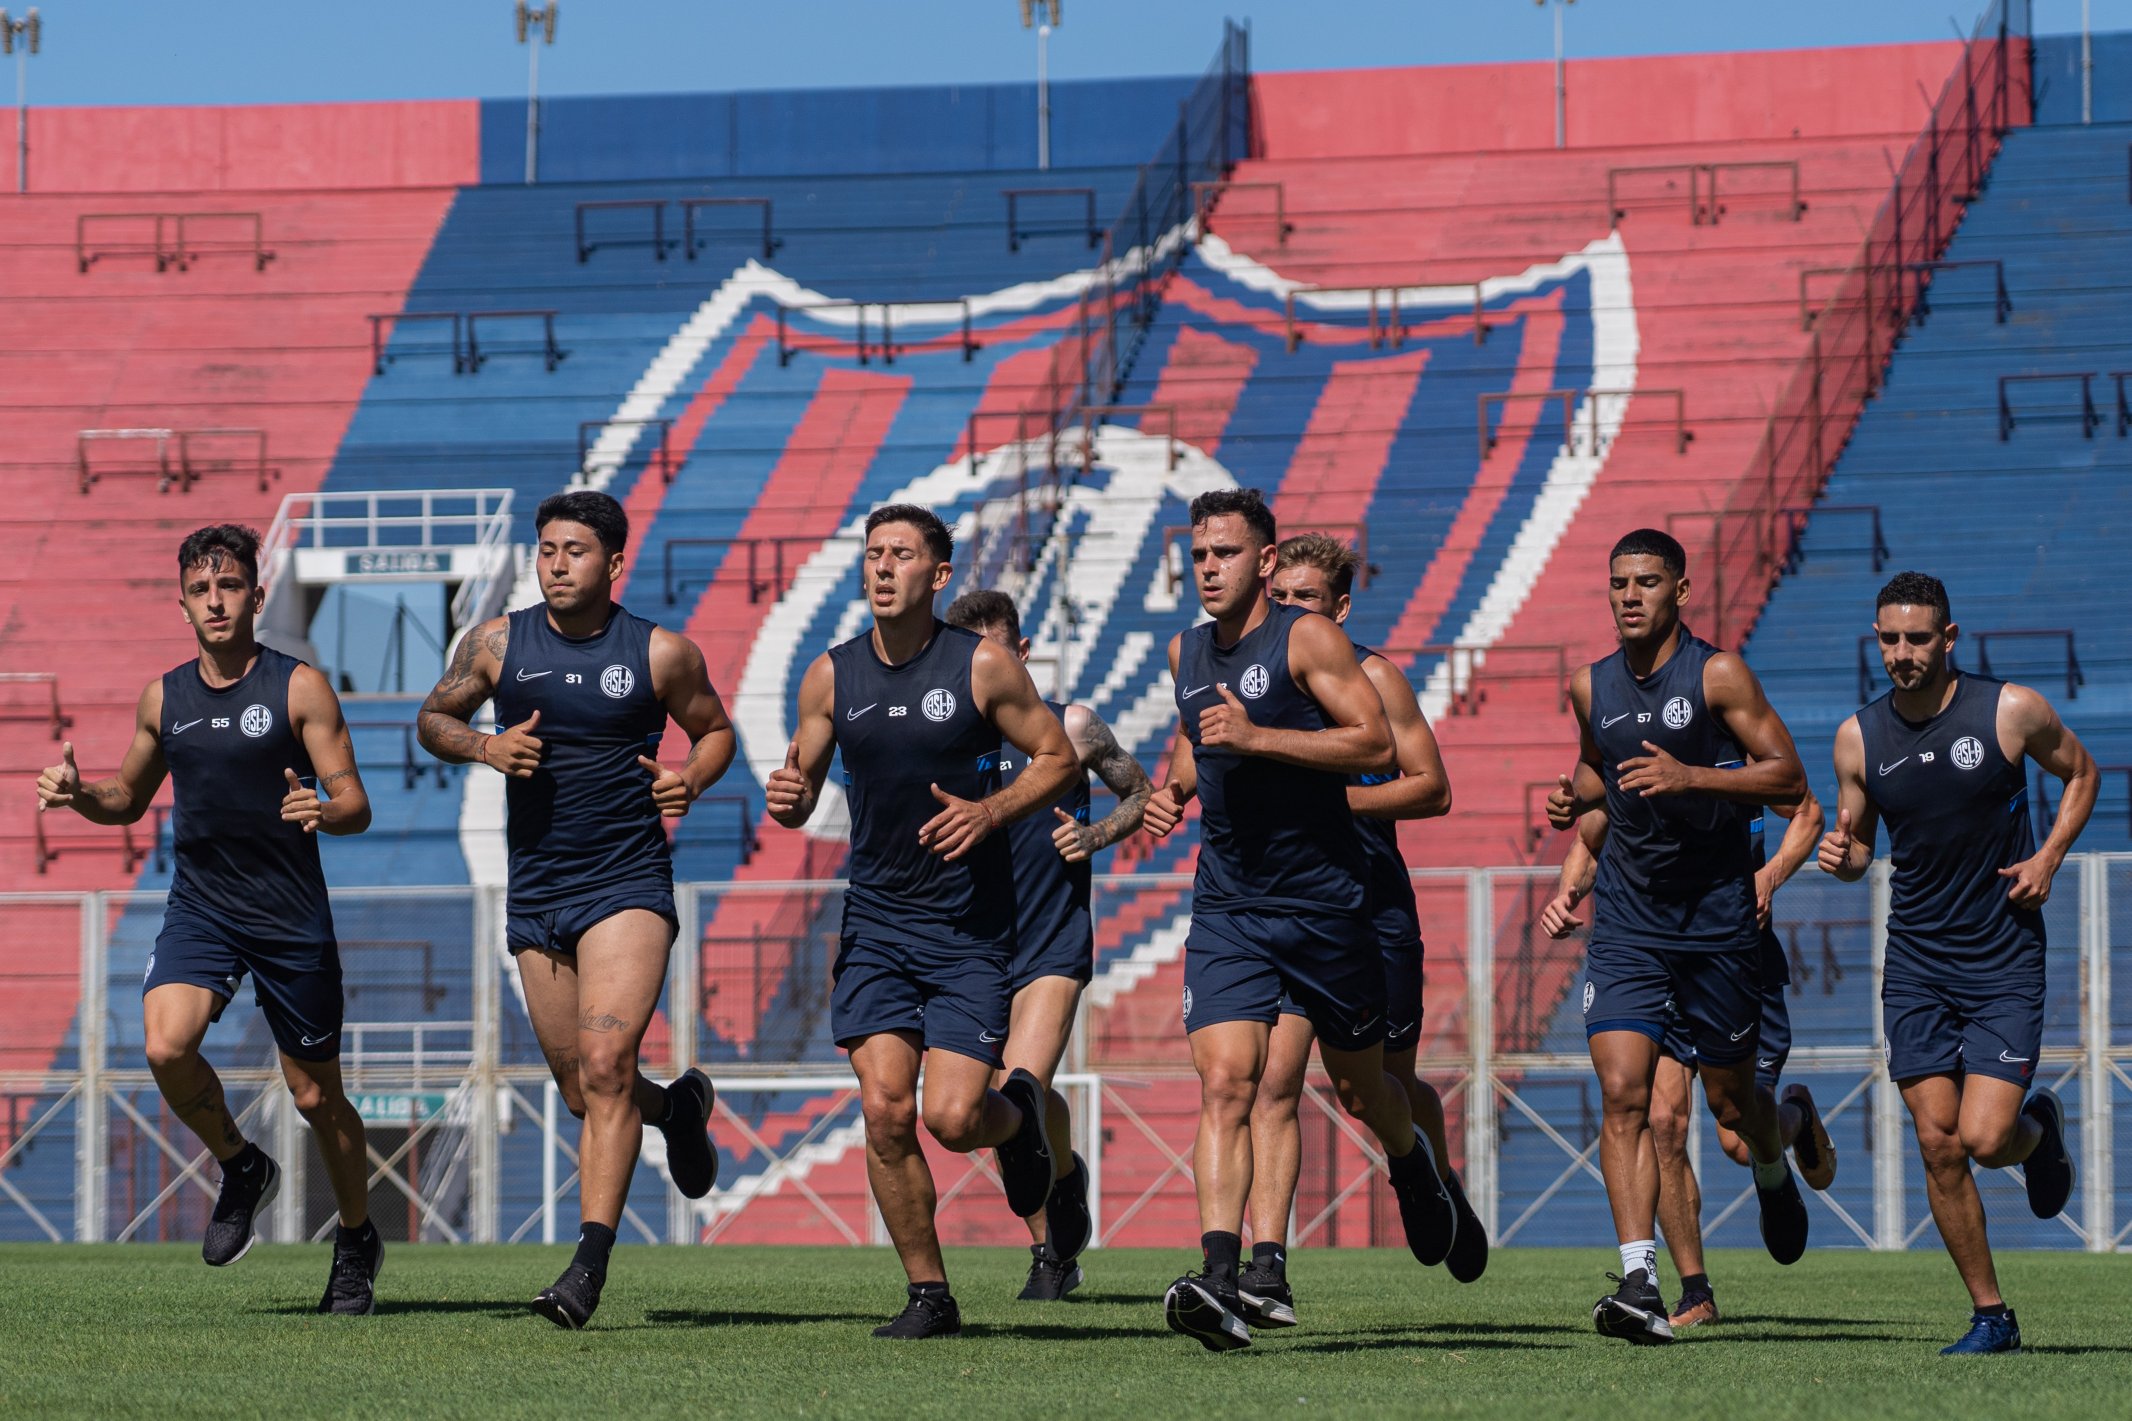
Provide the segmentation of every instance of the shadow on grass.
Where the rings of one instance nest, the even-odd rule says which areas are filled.
[[[845,1312],[776,1312],[726,1308],[704,1308],[700,1309],[651,1309],[644,1313],[645,1325],[662,1327],[773,1326],[824,1323],[865,1324],[876,1327],[887,1319],[882,1315]]]
[[[1116,1326],[1034,1323],[990,1324],[966,1324],[962,1333],[964,1337],[987,1338],[1012,1338],[1049,1341],[1100,1340],[1133,1337],[1170,1337],[1176,1335],[1166,1326]]]
[[[2086,1345],[2032,1345],[2024,1343],[2022,1351],[2028,1353],[2074,1356],[2090,1354],[2132,1354],[2132,1346],[2094,1344]]]
[[[1452,1352],[1495,1350],[1526,1352],[1540,1350],[1572,1350],[1572,1343],[1550,1342],[1507,1337],[1500,1338],[1465,1336],[1434,1335],[1424,1330],[1411,1330],[1403,1333],[1378,1336],[1357,1336],[1346,1339],[1337,1338],[1280,1348],[1281,1352],[1326,1353],[1334,1354],[1366,1350],[1419,1349]]]
[[[503,1300],[381,1300],[376,1303],[373,1316],[385,1316],[403,1314],[467,1314],[506,1317],[531,1315],[526,1305]],[[319,1315],[315,1304],[299,1302],[259,1307],[251,1310],[258,1314],[291,1316]]]

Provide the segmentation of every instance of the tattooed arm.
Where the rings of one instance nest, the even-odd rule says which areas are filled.
[[[315,668],[301,666],[291,677],[289,692],[290,713],[317,775],[315,788],[302,786],[292,770],[287,771],[290,792],[282,804],[282,819],[303,825],[306,831],[348,836],[361,833],[371,825],[371,807],[357,767],[342,708],[327,678]]]
[[[508,643],[509,626],[507,617],[497,617],[467,631],[460,639],[445,672],[420,709],[417,719],[418,740],[434,756],[449,763],[487,762],[488,746],[494,737],[474,730],[469,721],[493,692]]]
[[[1055,845],[1065,860],[1078,863],[1139,829],[1154,785],[1138,761],[1119,746],[1111,729],[1095,712],[1078,704],[1068,704],[1063,720],[1078,765],[1084,772],[1092,770],[1119,799],[1118,807],[1097,823],[1085,825],[1073,822],[1059,811],[1060,822],[1053,835]]]
[[[68,807],[91,822],[106,825],[133,824],[144,815],[168,772],[160,744],[160,725],[163,704],[162,683],[159,677],[144,689],[137,707],[135,733],[117,774],[85,784],[76,768],[72,742],[63,743],[61,763],[44,770],[37,783],[41,812],[54,807]]]

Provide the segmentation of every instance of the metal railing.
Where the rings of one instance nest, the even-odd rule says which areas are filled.
[[[472,548],[471,567],[452,571],[465,574],[450,608],[454,625],[463,627],[488,602],[499,585],[507,588],[517,571],[511,554],[514,490],[507,489],[428,490],[302,493],[285,496],[261,546],[260,558],[271,598],[277,584],[291,577],[293,556],[307,549],[327,549],[340,554],[417,558],[407,576],[424,576],[423,556]]]
[[[1852,262],[1820,274],[1821,303],[1809,311],[1809,345],[1774,402],[1752,459],[1708,524],[1708,536],[1688,548],[1691,561],[1702,568],[1713,608],[1711,634],[1720,645],[1736,645],[1750,633],[1789,546],[1784,508],[1809,504],[1818,494],[1868,400],[1877,393],[1886,363],[1914,308],[1919,277],[1911,268],[1939,260],[2005,131],[2029,120],[2031,105],[2027,3],[2022,0],[1995,0],[1977,26],[1931,109],[1927,124],[1896,169],[1890,188]]]
[[[192,262],[206,255],[229,254],[248,256],[257,272],[262,272],[277,254],[264,245],[262,215],[256,211],[225,212],[82,213],[77,216],[74,248],[78,271],[85,274],[95,262],[116,257],[152,257],[157,272],[189,270]],[[200,229],[233,224],[241,230],[237,237],[203,234]],[[103,235],[122,223],[134,234]],[[146,237],[137,233],[144,222],[148,229]]]

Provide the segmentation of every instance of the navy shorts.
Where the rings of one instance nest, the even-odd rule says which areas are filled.
[[[1085,986],[1093,977],[1094,943],[1091,915],[1084,910],[1073,914],[1074,922],[1064,931],[1031,940],[1018,938],[1011,960],[1009,976],[1011,992],[1017,993],[1038,979],[1049,977],[1069,978]]]
[[[1765,985],[1762,991],[1759,1041],[1755,1058],[1755,1080],[1757,1085],[1774,1091],[1782,1076],[1793,1040],[1786,994],[1788,983]],[[1660,1044],[1662,1053],[1693,1070],[1699,1059],[1676,1010],[1669,1015],[1666,1033]]]
[[[338,1058],[344,1008],[342,970],[335,942],[278,942],[236,932],[195,913],[167,913],[144,975],[143,994],[165,984],[187,984],[203,987],[222,998],[211,1019],[219,1019],[247,972],[252,976],[255,999],[280,1051],[293,1059],[317,1062]]]
[[[1406,944],[1384,944],[1381,949],[1386,999],[1386,1022],[1382,1045],[1387,1054],[1416,1049],[1423,1020],[1423,945],[1417,940]],[[1279,1009],[1282,1015],[1306,1016],[1304,1009],[1285,993]]]
[[[999,1067],[1011,1011],[1007,956],[913,944],[897,944],[848,935],[842,938],[832,972],[831,1026],[836,1045],[848,1050],[866,1037],[887,1031],[919,1034],[926,1049],[943,1049]]]
[[[1587,1037],[1609,1030],[1635,1030],[1664,1045],[1669,1021],[1677,1015],[1687,1046],[1699,1061],[1718,1066],[1733,1066],[1756,1054],[1762,1002],[1760,945],[1731,949],[1662,950],[1595,942],[1588,947],[1586,980],[1582,990],[1582,1009]]]
[[[2033,1079],[2043,1031],[2044,976],[2040,967],[2030,975],[1984,984],[1968,981],[1953,973],[1937,981],[1891,975],[1884,980],[1882,999],[1889,1075],[1898,1082],[1935,1074],[1977,1074],[2028,1086]]]
[[[574,956],[583,935],[598,924],[627,910],[640,909],[657,913],[668,922],[670,938],[678,933],[678,921],[671,885],[649,885],[632,888],[620,888],[586,896],[552,908],[523,912],[507,909],[506,946],[513,955],[529,950],[542,950]]]
[[[1273,1023],[1287,999],[1311,1021],[1322,1043],[1334,1050],[1362,1050],[1385,1038],[1385,974],[1370,924],[1362,915],[1254,912],[1194,912],[1186,943],[1183,1018],[1187,1031],[1234,1020]]]

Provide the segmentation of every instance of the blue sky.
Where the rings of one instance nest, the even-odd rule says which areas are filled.
[[[30,65],[31,101],[42,104],[224,103],[521,96],[527,56],[513,40],[510,0],[193,0],[41,0],[47,47]],[[607,93],[996,81],[1032,75],[1035,40],[1021,28],[1014,0],[564,0],[557,46],[541,55],[543,93]],[[1551,54],[1551,18],[1529,0],[1065,0],[1065,23],[1052,45],[1052,73],[1063,78],[1197,72],[1212,54],[1224,14],[1250,17],[1258,69],[1303,69],[1544,59]],[[1578,0],[1566,17],[1572,57],[1873,43],[1950,37],[1950,15],[1970,25],[1983,0]],[[2080,0],[2035,0],[2038,33],[2077,30]],[[2132,0],[2093,0],[2097,30],[2132,30]],[[0,69],[0,91],[13,98],[13,76]]]

